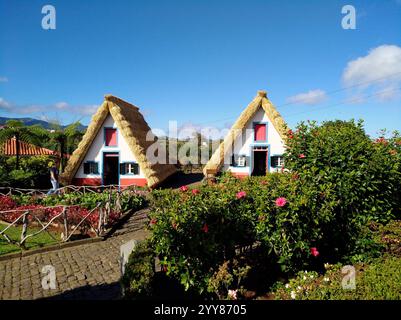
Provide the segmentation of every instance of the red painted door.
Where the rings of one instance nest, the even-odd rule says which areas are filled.
[[[108,146],[117,146],[117,133],[116,129],[112,128],[106,128],[105,131],[105,145]]]
[[[255,133],[255,141],[266,141],[266,124],[256,124],[254,129]]]

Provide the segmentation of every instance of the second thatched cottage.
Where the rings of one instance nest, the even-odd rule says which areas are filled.
[[[283,167],[283,154],[285,150],[285,139],[287,127],[283,119],[268,98],[265,91],[258,91],[257,95],[241,114],[230,130],[228,134],[209,160],[204,169],[205,176],[212,176],[216,174],[220,171],[228,171],[238,177],[265,175],[268,172],[280,171]]]
[[[171,164],[164,164],[150,161],[146,155],[148,148],[155,143],[157,143],[157,139],[152,134],[148,125],[137,107],[111,95],[106,95],[103,103],[93,117],[82,140],[70,158],[64,172],[61,176],[61,180],[64,184],[85,185],[97,186],[102,185],[117,185],[123,187],[133,185],[154,187],[171,175],[176,172],[176,167]],[[154,139],[149,139],[152,135]]]

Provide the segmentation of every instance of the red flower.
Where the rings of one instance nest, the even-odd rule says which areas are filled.
[[[302,159],[306,157],[305,154],[303,154],[303,153],[299,155],[299,158]]]
[[[388,144],[388,141],[383,137],[381,137],[375,140],[377,141],[374,142],[386,145]]]
[[[319,252],[316,247],[312,247],[311,249],[310,247],[310,251],[313,256],[316,257],[319,255]]]
[[[208,233],[208,224],[207,226],[206,222],[202,228],[202,230],[204,233]]]
[[[298,180],[299,178],[299,174],[298,173],[294,173],[292,176],[292,180]]]
[[[266,185],[269,183],[267,181],[263,180],[261,182],[262,185]]]
[[[184,192],[188,191],[188,187],[186,186],[181,186],[180,189],[183,193]]]
[[[193,189],[192,192],[193,195],[199,194],[201,192],[197,189]]]
[[[294,136],[292,134],[288,136],[289,139],[293,139]]]
[[[290,130],[288,130],[287,134],[290,136],[294,135],[293,134],[293,132],[290,128]]]
[[[287,202],[287,199],[283,197],[280,197],[276,199],[275,202],[276,206],[281,207],[285,206]]]
[[[155,225],[157,223],[157,219],[153,218],[152,218],[150,222],[150,225]]]
[[[246,197],[246,192],[245,191],[241,191],[236,194],[236,198],[239,199]]]
[[[174,221],[172,224],[172,226],[176,231],[177,229],[177,225]]]

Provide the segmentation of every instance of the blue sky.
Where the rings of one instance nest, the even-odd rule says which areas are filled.
[[[202,127],[207,126],[228,127],[261,89],[267,90],[269,97],[292,128],[300,120],[364,119],[368,134],[375,135],[382,128],[393,130],[401,128],[401,0],[354,1],[318,0],[303,1],[219,0],[112,1],[0,0],[0,116],[29,117],[60,120],[64,124],[78,119],[87,124],[96,107],[101,104],[104,94],[111,93],[140,107],[152,128],[167,129],[169,120],[177,120],[180,126]],[[356,30],[344,30],[341,25],[343,5],[352,4],[357,12]],[[50,4],[56,8],[56,30],[42,30],[42,6]]]

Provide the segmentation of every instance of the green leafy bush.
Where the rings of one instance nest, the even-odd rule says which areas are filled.
[[[43,189],[51,187],[48,166],[48,162],[50,161],[50,157],[46,156],[39,156],[21,157],[18,170],[15,169],[15,164],[16,160],[15,157],[10,157],[0,156],[0,177],[2,186],[8,186],[20,188],[30,188]]]
[[[343,265],[329,265],[325,274],[321,276],[314,272],[300,272],[297,277],[292,279],[286,284],[281,283],[276,285],[274,295],[276,299],[325,300],[397,300],[401,299],[401,259],[394,257],[377,259],[369,265],[355,265],[355,288],[343,288],[342,284],[346,272],[342,273]]]
[[[285,155],[286,168],[300,177],[306,188],[330,190],[330,197],[326,199],[331,202],[332,214],[326,225],[322,226],[322,230],[332,238],[324,250],[333,250],[332,254],[359,251],[358,245],[367,246],[369,239],[361,241],[360,236],[368,221],[387,222],[399,214],[400,196],[400,146],[397,134],[389,140],[382,138],[372,141],[364,131],[362,122],[346,121],[325,122],[320,127],[315,122],[301,123],[294,132],[288,131],[287,151]]]
[[[155,263],[154,251],[151,248],[147,242],[140,242],[131,254],[125,268],[125,272],[120,281],[124,291],[125,298],[130,299],[135,299],[148,298],[152,296],[154,291]]]

